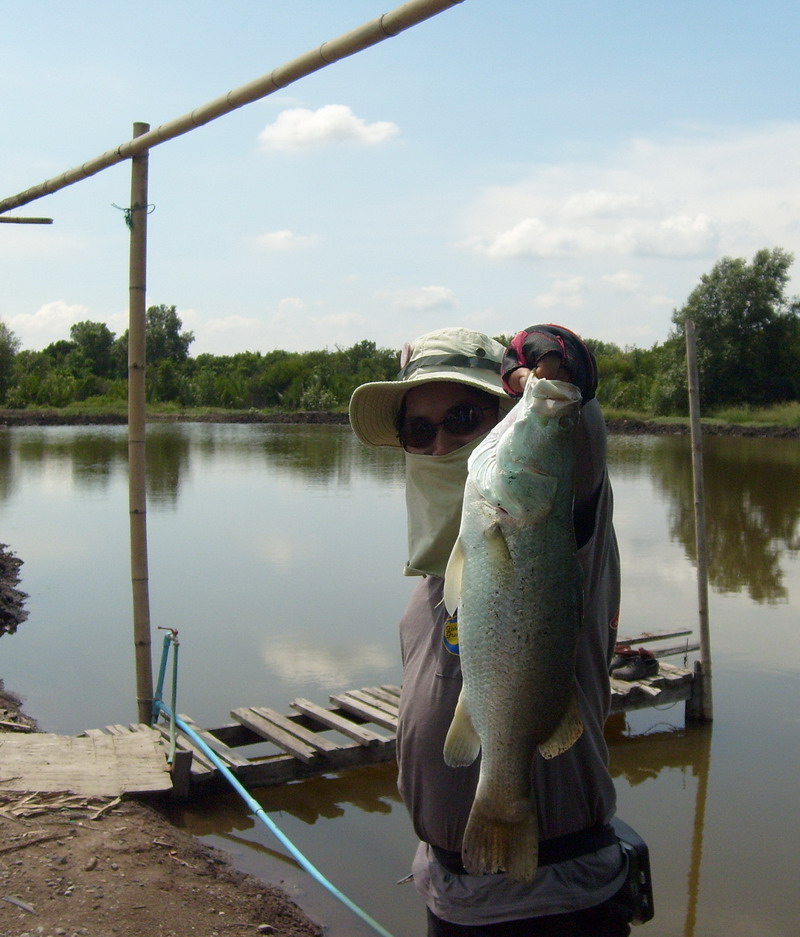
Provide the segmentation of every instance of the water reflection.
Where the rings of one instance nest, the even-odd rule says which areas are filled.
[[[800,447],[795,440],[707,437],[703,441],[709,584],[719,593],[735,593],[745,590],[754,602],[774,604],[788,601],[784,565],[788,556],[800,548],[800,486],[794,482],[800,475]],[[669,537],[681,544],[687,556],[696,562],[691,454],[687,437],[650,437],[644,441],[615,438],[612,445],[614,473],[629,476],[645,471],[668,500]]]
[[[175,505],[191,472],[222,455],[239,463],[251,462],[284,476],[302,477],[306,483],[322,488],[330,485],[349,486],[354,478],[367,476],[379,480],[403,479],[403,461],[393,452],[367,450],[356,441],[347,425],[239,424],[150,424],[147,431],[147,498],[160,506]],[[18,427],[0,430],[0,502],[11,495],[21,474],[50,473],[63,479],[69,476],[80,491],[104,490],[117,473],[127,473],[127,429],[123,426],[102,427]]]
[[[613,714],[606,726],[606,737],[609,747],[611,773],[617,783],[622,778],[633,787],[647,781],[654,781],[662,771],[676,768],[697,779],[691,825],[689,859],[686,890],[686,911],[682,933],[683,937],[695,937],[700,889],[700,878],[711,760],[712,725],[693,725],[687,728],[678,728],[668,723],[654,725],[646,733],[631,735],[626,714]],[[654,923],[658,921],[658,882],[655,880],[656,908],[657,914]]]
[[[252,793],[264,809],[271,814],[290,814],[306,824],[312,825],[321,820],[329,820],[344,816],[350,806],[367,813],[388,814],[401,801],[397,792],[397,769],[391,762],[286,784],[254,789]],[[256,819],[244,810],[239,799],[232,794],[214,797],[177,810],[175,816],[196,835],[204,835],[222,832],[241,832],[254,828]]]

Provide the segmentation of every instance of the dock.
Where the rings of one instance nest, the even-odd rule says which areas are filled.
[[[258,704],[231,710],[231,722],[214,728],[201,728],[189,715],[178,715],[203,740],[229,770],[248,789],[274,785],[395,759],[400,687],[385,684],[331,694],[327,707],[301,697],[291,702],[288,715]],[[177,733],[175,759],[169,765],[170,729],[161,721],[154,727],[139,723],[109,725],[87,730],[78,737],[0,733],[0,793],[18,791],[68,791],[86,796],[117,796],[168,795],[185,798],[226,790],[228,781],[206,753],[185,736]],[[657,675],[636,681],[611,680],[611,713],[686,702],[688,716],[698,682],[694,670],[664,662],[664,656],[688,655],[697,645],[685,644],[652,651],[660,661]],[[623,642],[634,646],[688,636],[689,631],[641,635]]]

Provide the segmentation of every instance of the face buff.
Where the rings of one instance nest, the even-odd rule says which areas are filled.
[[[408,533],[408,560],[403,575],[434,575],[443,578],[448,560],[459,531],[468,458],[480,442],[485,438],[485,434],[450,453],[440,456],[406,453],[406,494]]]

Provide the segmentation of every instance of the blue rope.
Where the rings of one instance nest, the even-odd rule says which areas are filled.
[[[175,714],[177,671],[177,630],[168,629],[171,633],[165,636],[158,684],[153,705],[153,723],[161,713],[170,720],[171,737],[175,726],[182,732],[210,759],[251,811],[284,846],[302,867],[331,894],[382,937],[394,936],[350,899],[326,878],[277,826],[254,797],[249,793],[202,737]],[[166,706],[161,699],[167,658],[170,644],[175,645],[176,652],[173,661],[172,709]]]

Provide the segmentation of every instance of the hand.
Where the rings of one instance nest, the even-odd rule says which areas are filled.
[[[508,377],[508,383],[513,392],[521,394],[531,374],[541,379],[556,380],[571,382],[573,377],[568,370],[561,365],[560,355],[556,352],[550,352],[541,357],[537,363],[535,370],[523,367],[517,369]]]

